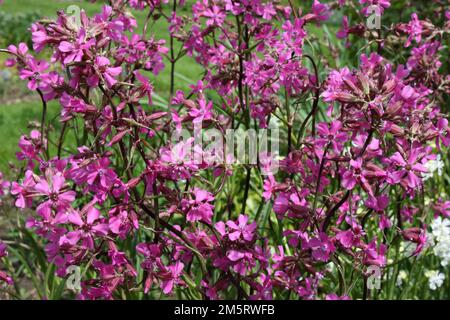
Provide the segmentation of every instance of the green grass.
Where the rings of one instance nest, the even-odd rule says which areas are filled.
[[[85,1],[71,1],[49,0],[45,1],[27,0],[5,0],[2,6],[1,10],[8,12],[14,13],[21,12],[38,11],[44,16],[50,17],[52,16],[56,16],[56,11],[66,8],[71,5],[77,5],[85,9],[88,14],[94,13],[100,9],[102,5],[101,2],[94,3],[90,3]]]
[[[21,135],[29,133],[30,129],[28,126],[31,121],[39,121],[42,111],[42,107],[40,103],[32,102],[21,102],[15,104],[0,106],[0,135],[1,139],[0,146],[0,170],[6,174],[8,174],[9,162],[16,164],[18,163],[15,157],[15,153],[19,151],[18,142]],[[54,120],[55,116],[59,113],[59,106],[55,101],[48,104],[48,119],[53,119],[52,124],[55,125],[59,125],[59,122]]]
[[[29,134],[30,130],[39,128],[42,114],[42,104],[38,98],[34,101],[20,102],[4,106],[0,106],[0,135],[2,138],[0,152],[0,171],[6,174],[8,178],[11,178],[12,172],[10,172],[10,163],[19,168],[25,164],[19,162],[16,158],[16,152],[20,150],[18,143],[21,136],[25,134]],[[56,101],[50,101],[47,106],[46,122],[49,128],[49,149],[51,155],[56,155],[57,151],[57,142],[60,137],[62,125],[59,119],[60,109],[60,104]],[[77,145],[73,130],[67,130],[64,140],[64,144],[62,150],[62,155],[68,152],[74,152]]]

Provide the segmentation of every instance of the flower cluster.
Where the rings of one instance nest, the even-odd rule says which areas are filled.
[[[1,270],[0,271],[0,282],[4,282],[9,285],[11,285],[13,284],[13,280],[8,274]],[[7,257],[8,253],[6,244],[4,244],[1,240],[0,243],[0,259]]]
[[[10,55],[6,66],[15,68],[30,90],[38,92],[44,106],[41,126],[20,138],[17,158],[24,164],[21,177],[10,184],[16,207],[35,211],[25,225],[45,242],[45,253],[60,277],[67,277],[70,266],[85,267],[78,299],[113,299],[137,291],[191,298],[219,299],[223,298],[268,299],[292,297],[304,299],[347,299],[354,296],[340,282],[324,288],[324,283],[343,277],[341,263],[345,263],[366,282],[371,268],[385,268],[399,241],[414,245],[412,256],[420,255],[427,242],[427,228],[422,219],[431,215],[422,205],[422,197],[431,173],[439,168],[439,152],[450,145],[450,128],[441,108],[445,93],[449,93],[449,76],[440,70],[446,50],[441,36],[450,32],[449,22],[438,27],[414,14],[410,22],[391,26],[392,37],[370,39],[374,36],[361,24],[350,25],[347,15],[336,38],[369,38],[368,52],[360,54],[357,66],[325,67],[311,48],[309,29],[325,24],[334,13],[347,10],[344,1],[327,4],[315,0],[307,12],[272,1],[198,1],[191,7],[192,16],[180,15],[184,1],[115,0],[104,6],[101,13],[89,18],[83,10],[78,26],[61,10],[56,20],[37,21],[31,28],[34,53],[24,43],[2,50]],[[283,125],[281,151],[258,156],[256,164],[231,165],[227,162],[209,161],[213,150],[201,148],[195,137],[175,141],[170,138],[186,129],[215,129],[221,133],[228,129],[263,130],[273,125]],[[436,219],[431,226],[438,244],[434,249],[445,267],[449,261],[448,220]],[[182,58],[198,64],[203,72],[187,89],[175,83],[176,65]],[[62,130],[55,135],[45,117],[48,100],[59,101]],[[147,35],[151,19],[167,19],[169,42]],[[359,1],[358,15],[364,20],[373,5],[381,7],[381,13],[390,9],[390,1]],[[393,37],[402,44],[407,56],[403,64],[391,58],[386,48]],[[167,101],[154,92],[164,68],[169,68],[170,84]],[[141,32],[127,7],[150,12]],[[278,173],[263,171],[266,162],[280,157]],[[77,146],[68,146],[66,129],[74,134]],[[49,61],[37,59],[42,50],[51,50]],[[447,213],[449,206],[436,200],[436,208]],[[0,196],[5,185],[0,178]]]

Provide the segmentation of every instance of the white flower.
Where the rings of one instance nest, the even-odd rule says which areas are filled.
[[[442,169],[444,168],[444,164],[442,160],[440,155],[437,155],[437,156],[436,160],[430,160],[426,163],[424,165],[428,170],[428,172],[422,174],[423,179],[424,181],[427,180],[433,176],[434,172],[436,172],[437,171],[439,176],[443,175],[442,174]]]
[[[441,239],[449,236],[450,234],[450,220],[446,219],[441,219],[443,218],[439,216],[431,223],[432,233],[435,238],[439,238]]]
[[[433,247],[434,256],[435,255],[440,258],[442,267],[445,267],[450,264],[450,219],[444,219],[441,217],[437,217],[431,224],[432,233],[435,244]]]
[[[437,270],[429,270],[431,271],[427,271],[425,274],[426,277],[429,278],[429,287],[431,290],[435,290],[440,287],[441,287],[445,279],[445,275]]]

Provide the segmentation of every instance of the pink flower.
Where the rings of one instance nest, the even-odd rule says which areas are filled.
[[[26,68],[21,69],[19,73],[21,79],[28,79],[28,89],[33,91],[38,89],[43,73],[49,68],[49,64],[45,61],[38,61],[34,58],[30,58],[27,62]]]
[[[262,193],[263,197],[267,200],[270,200],[272,197],[276,188],[277,184],[273,176],[271,175],[270,174],[266,180],[264,180],[264,182],[263,186],[264,192]]]
[[[340,245],[345,248],[347,249],[351,248],[360,244],[360,240],[353,230],[348,230],[344,231],[341,231],[337,232],[335,239],[339,241]]]
[[[161,290],[162,288],[164,294],[171,294],[175,285],[178,284],[182,284],[183,282],[180,278],[183,272],[184,266],[183,262],[177,261],[175,264],[168,267],[158,275],[161,279]]]
[[[369,199],[364,203],[367,207],[372,209],[378,213],[383,213],[386,208],[389,204],[389,197],[386,195],[381,195],[379,196],[373,197],[369,197]]]
[[[209,120],[212,119],[213,115],[211,111],[212,111],[213,106],[212,102],[206,102],[205,99],[201,98],[198,101],[198,108],[196,105],[191,108],[190,109],[189,114],[193,119],[194,117],[193,124],[200,123],[205,120]]]
[[[46,30],[43,26],[38,23],[34,23],[31,27],[32,36],[33,48],[38,53],[43,50],[48,43],[51,39],[48,35]]]
[[[14,283],[13,279],[4,272],[0,270],[0,281],[4,281],[5,282],[9,285],[13,285]]]
[[[442,118],[438,120],[436,127],[438,131],[438,135],[436,138],[436,144],[440,149],[440,143],[441,141],[443,145],[447,147],[450,146],[450,128],[448,125],[448,120],[444,118]]]
[[[186,216],[187,220],[193,222],[201,220],[210,223],[213,215],[213,211],[214,207],[210,202],[214,201],[214,196],[209,192],[195,187],[194,192],[194,200],[189,200],[183,199],[182,204],[183,210],[188,211]]]
[[[26,60],[29,58],[32,58],[32,56],[28,54],[27,55],[28,49],[29,50],[27,45],[26,44],[22,42],[18,46],[12,45],[8,46],[8,50],[12,53]],[[8,58],[5,63],[6,68],[7,67],[12,67],[16,65],[18,60],[15,56],[14,58]]]
[[[16,155],[18,160],[27,160],[27,169],[33,169],[35,165],[35,161],[40,161],[40,152],[42,147],[41,143],[42,141],[40,132],[36,130],[32,130],[29,136],[22,135],[19,141],[19,147],[21,150]]]
[[[95,58],[95,62],[94,67],[96,72],[91,76],[87,79],[89,86],[98,86],[100,77],[104,80],[109,88],[113,87],[117,82],[116,77],[122,72],[122,68],[120,66],[116,67],[112,67],[108,58],[99,56]]]
[[[312,249],[312,256],[314,260],[318,261],[327,262],[331,253],[335,252],[335,247],[328,237],[325,233],[321,233],[318,237],[313,238],[307,242],[304,246],[305,249]]]
[[[72,191],[64,191],[68,189],[66,189],[65,179],[59,172],[50,177],[49,181],[46,179],[40,179],[38,183],[34,187],[34,196],[45,196],[47,200],[46,200],[39,205],[36,210],[40,215],[45,216],[49,216],[51,209],[58,211],[64,210],[70,207],[76,196],[76,192]]]
[[[433,209],[435,213],[435,216],[441,215],[444,217],[450,217],[450,201],[443,201],[440,197],[437,202],[433,205]]]
[[[337,120],[333,120],[330,124],[326,123],[319,123],[317,126],[317,132],[319,136],[316,140],[316,145],[323,148],[328,144],[330,144],[334,152],[338,154],[342,151],[344,143],[348,140],[348,134],[342,131],[342,123]]]
[[[363,189],[370,194],[374,194],[372,188],[368,181],[367,177],[368,171],[363,169],[363,162],[362,158],[359,158],[355,160],[350,160],[350,169],[344,172],[342,176],[342,186],[348,190],[355,188],[356,184],[360,184]]]
[[[0,282],[2,281],[9,285],[13,285],[14,283],[13,279],[6,273],[4,271],[0,270]],[[7,247],[5,243],[3,243],[0,239],[0,259],[7,257],[8,253],[7,252]]]
[[[129,65],[135,63],[141,60],[143,55],[145,54],[146,48],[146,41],[142,40],[140,34],[133,34],[130,40],[128,36],[122,35],[121,39],[122,45],[118,50],[117,55],[117,59],[126,61]]]
[[[267,20],[271,20],[273,16],[275,16],[277,12],[276,11],[273,5],[273,3],[269,2],[262,6],[262,18]]]
[[[156,270],[161,263],[160,261],[162,249],[160,244],[153,244],[141,243],[136,246],[136,251],[140,254],[144,256],[145,260],[141,264],[141,266],[148,274],[144,284],[144,293],[148,293],[150,289],[152,284],[154,281],[157,274]]]
[[[364,261],[363,259],[364,264],[369,265],[374,265],[382,267],[386,265],[386,257],[385,255],[387,250],[387,246],[383,244],[382,244],[377,248],[376,240],[375,239],[367,245],[364,250]]]
[[[101,221],[105,221],[100,215],[100,211],[94,207],[90,207],[83,210],[80,216],[80,212],[73,210],[67,215],[67,219],[74,225],[76,226],[76,230],[69,232],[60,239],[60,245],[68,245],[72,246],[78,243],[81,238],[82,242],[82,246],[89,249],[94,249],[94,239],[98,236],[107,236],[109,228],[107,224]]]
[[[143,76],[142,74],[137,71],[136,70],[134,74],[141,84],[140,88],[139,86],[140,95],[141,97],[145,95],[147,96],[149,105],[153,104],[152,98],[153,90],[153,86],[147,77]]]
[[[7,248],[6,244],[1,241],[0,242],[0,258],[6,257],[7,255]]]
[[[320,3],[318,0],[314,0],[312,6],[312,13],[306,15],[302,18],[306,21],[309,21],[314,20],[319,23],[328,20],[330,16],[329,6],[325,4]]]
[[[109,167],[111,161],[107,158],[102,158],[88,166],[86,171],[87,175],[87,183],[92,186],[96,186],[107,189],[111,188],[112,184],[114,183],[117,178],[117,176],[113,169]]]
[[[379,214],[380,220],[379,225],[380,229],[385,229],[389,228],[393,225],[392,224],[390,220],[385,214],[385,210],[389,204],[389,197],[386,195],[382,195],[375,197],[371,197],[370,195],[369,199],[365,202],[365,204],[368,208],[372,209],[377,213]]]
[[[297,193],[287,194],[288,193],[281,192],[275,200],[274,202],[273,209],[276,214],[284,216],[286,213],[290,217],[301,217],[309,211],[307,201],[304,199],[299,197]]]
[[[413,189],[417,189],[422,183],[421,173],[425,173],[429,171],[419,162],[423,157],[423,155],[419,149],[411,149],[408,154],[403,155],[398,151],[389,158],[399,169],[395,172],[395,177],[400,179],[403,186]]]
[[[74,114],[79,113],[83,114],[87,112],[88,110],[92,111],[96,110],[94,106],[89,106],[82,100],[78,98],[71,96],[64,92],[60,99],[60,102],[63,107],[63,109],[61,113],[61,121],[67,121],[71,119],[74,115]]]
[[[64,58],[63,59],[63,64],[68,64],[72,62],[77,62],[82,61],[85,51],[89,50],[95,44],[95,40],[93,38],[86,42],[86,33],[84,29],[79,29],[78,36],[74,43],[69,42],[67,41],[63,41],[59,44],[58,48]]]
[[[342,22],[342,26],[338,31],[336,34],[337,38],[342,39],[344,39],[348,37],[349,31],[349,26],[348,17],[346,16],[344,16]]]
[[[417,256],[424,248],[426,244],[427,238],[425,229],[417,228],[413,227],[415,228],[409,228],[401,231],[401,233],[403,237],[406,241],[410,241],[417,244],[416,248],[412,255],[413,256]]]
[[[255,292],[251,297],[250,295],[250,300],[273,300],[273,282],[270,276],[263,274],[261,274],[260,278],[262,279],[256,285]]]
[[[412,13],[411,16],[411,20],[408,25],[407,28],[408,38],[405,44],[405,47],[409,47],[413,40],[414,40],[418,43],[420,43],[422,38],[422,25],[416,13]]]
[[[389,8],[391,4],[389,0],[359,0],[359,3],[365,5],[363,4],[367,5],[360,11],[366,16],[368,16],[371,14],[377,14],[381,15],[384,13],[384,9],[385,9]],[[372,10],[372,11],[369,9],[374,7],[378,8],[376,9],[378,10]]]
[[[231,250],[227,252],[226,256],[231,262],[233,270],[241,275],[245,275],[255,264],[255,260],[252,253],[251,252],[234,250]]]
[[[17,197],[15,202],[15,206],[22,209],[32,207],[32,199],[35,183],[36,185],[32,171],[27,170],[24,178],[22,184],[16,183],[18,182],[13,182],[11,186],[11,194]]]
[[[246,241],[251,241],[254,237],[254,232],[257,226],[256,222],[250,223],[252,224],[247,224],[248,220],[247,216],[241,214],[238,218],[238,224],[232,221],[231,220],[226,222],[226,225],[231,229],[229,232],[228,236],[231,241],[235,241],[241,238],[245,240]]]
[[[349,296],[345,295],[341,296],[336,295],[338,294],[332,293],[331,294],[327,294],[326,299],[327,300],[351,300]]]
[[[206,10],[203,14],[204,16],[210,18],[205,23],[209,26],[220,26],[224,23],[225,15],[221,8],[215,5],[212,6],[212,7]]]

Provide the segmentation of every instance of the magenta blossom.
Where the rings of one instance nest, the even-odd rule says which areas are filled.
[[[389,8],[391,4],[391,0],[359,0],[359,4],[366,5],[361,11],[365,16],[369,16],[371,14],[383,15],[385,9]]]
[[[174,286],[177,285],[183,284],[183,280],[180,279],[183,272],[184,264],[181,262],[177,261],[174,265],[171,265],[165,268],[165,269],[159,276],[161,279],[161,288],[165,294],[170,294],[173,290]]]
[[[368,244],[364,250],[364,264],[369,265],[374,265],[382,267],[386,265],[386,256],[387,246],[384,244],[380,244],[378,248],[377,249],[377,244],[375,238],[373,241]]]
[[[308,241],[304,246],[305,248],[313,250],[312,251],[312,258],[318,261],[327,262],[329,259],[330,254],[331,254],[336,250],[334,244],[333,244],[325,233],[321,233],[318,237],[315,237]]]
[[[355,160],[350,160],[350,169],[344,172],[342,176],[342,185],[348,190],[352,190],[359,183],[363,189],[370,194],[373,194],[373,190],[368,181],[368,171],[363,168],[363,159],[359,158]]]
[[[397,179],[401,179],[401,184],[405,187],[409,188],[414,189],[418,188],[422,183],[421,173],[429,172],[424,165],[420,162],[424,156],[419,149],[411,149],[408,155],[403,155],[397,152],[389,158],[399,169],[399,170],[395,172],[395,176]]]
[[[70,207],[71,203],[75,200],[76,194],[74,191],[70,191],[66,189],[65,178],[61,174],[57,173],[50,177],[49,181],[45,179],[41,179],[34,187],[34,196],[44,196],[47,200],[41,203],[36,210],[40,215],[45,216],[49,216],[51,210],[61,211],[66,209]]]
[[[2,281],[9,285],[13,285],[14,283],[13,279],[6,273],[4,271],[0,270],[0,282]],[[7,248],[6,244],[4,243],[0,240],[0,260],[8,255]]]
[[[60,245],[70,245],[72,246],[78,243],[79,240],[82,240],[82,246],[90,249],[94,249],[94,240],[96,236],[104,236],[108,234],[108,226],[106,223],[102,223],[103,220],[100,215],[100,211],[94,207],[90,207],[80,212],[73,210],[67,214],[67,219],[75,226],[77,230],[69,232],[60,239]]]
[[[230,220],[226,222],[226,225],[220,220],[215,226],[215,227],[219,233],[223,236],[227,235],[231,241],[236,241],[240,239],[247,241],[252,241],[255,234],[255,230],[257,226],[256,221],[248,225],[248,216],[240,214],[238,218],[238,224]],[[228,231],[226,231],[226,226],[228,226]]]
[[[187,212],[186,216],[187,220],[193,222],[201,220],[210,223],[213,215],[213,211],[212,211],[214,207],[211,203],[214,199],[213,195],[207,191],[196,188],[194,191],[194,200],[189,200],[183,199],[182,206],[183,210]]]
[[[91,46],[95,45],[95,39],[90,39],[86,42],[86,31],[83,29],[79,29],[78,36],[75,42],[71,43],[67,41],[63,41],[60,43],[58,48],[64,57],[63,62],[64,64],[68,64],[72,62],[78,62],[82,61],[85,51],[89,50]]]
[[[98,86],[100,79],[104,80],[109,89],[117,83],[117,76],[121,74],[122,68],[120,67],[111,67],[111,64],[108,58],[104,57],[96,57],[94,66],[95,70],[95,73],[87,79],[90,86]]]
[[[337,154],[341,152],[344,144],[348,139],[348,135],[342,131],[342,123],[339,121],[333,121],[329,124],[325,123],[319,123],[317,126],[317,130],[320,138],[316,139],[316,145],[321,147],[325,147],[328,143],[330,145],[333,151]]]

